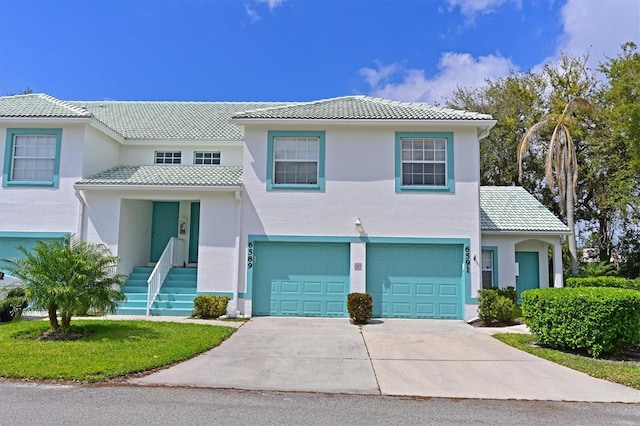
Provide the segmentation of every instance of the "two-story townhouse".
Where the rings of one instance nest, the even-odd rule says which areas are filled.
[[[430,318],[474,318],[477,292],[481,287],[515,285],[519,289],[549,286],[549,247],[553,249],[553,280],[556,287],[563,284],[559,236],[569,232],[566,227],[522,188],[479,188],[479,141],[496,123],[487,115],[359,96],[302,103],[157,102],[64,102],[43,94],[0,98],[0,132],[5,133],[0,206],[0,258],[15,255],[15,245],[74,232],[84,239],[105,243],[120,257],[120,272],[129,274],[135,267],[162,264],[164,252],[173,255],[168,267],[196,267],[195,293],[226,294],[231,298],[231,314],[346,316],[345,295],[354,290],[373,294],[375,316]],[[48,147],[48,153],[30,150],[30,158],[20,158],[28,144]]]

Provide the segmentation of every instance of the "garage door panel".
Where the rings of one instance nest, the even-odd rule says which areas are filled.
[[[462,293],[463,285],[461,265],[463,254],[463,245],[378,244],[367,244],[367,292],[373,296],[374,316],[420,318],[463,318],[463,302]]]
[[[257,242],[254,246],[255,259],[253,273],[253,314],[258,316],[265,315],[310,316],[346,316],[346,299],[349,289],[349,244],[319,243],[283,243]]]

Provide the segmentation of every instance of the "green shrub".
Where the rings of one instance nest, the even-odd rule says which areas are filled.
[[[229,297],[225,295],[219,296],[205,295],[201,295],[194,298],[195,317],[206,319],[217,318],[226,314]]]
[[[578,287],[607,287],[640,290],[640,280],[634,280],[625,278],[609,276],[601,276],[597,277],[568,277],[565,281],[565,286],[573,288]]]
[[[501,289],[491,288],[479,290],[478,303],[478,315],[485,325],[490,325],[493,321],[497,320],[503,323],[508,323],[512,322],[514,305],[513,301],[509,298],[501,295]]]
[[[372,295],[365,293],[349,293],[347,300],[347,306],[350,318],[357,324],[366,324],[368,320],[372,318]]]
[[[28,301],[26,297],[26,291],[24,287],[20,286],[6,286],[1,288],[0,289],[0,322],[5,322],[20,318],[22,314],[22,310],[28,306]]]
[[[525,323],[541,345],[563,350],[584,350],[596,358],[630,346],[640,342],[640,293],[629,289],[579,287],[581,288],[557,288],[528,290],[522,293],[522,307]]]
[[[517,303],[517,294],[516,290],[514,286],[508,286],[505,288],[496,288],[497,294],[511,300],[514,305]]]

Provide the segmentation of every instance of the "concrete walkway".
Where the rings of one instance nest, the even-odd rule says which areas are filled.
[[[346,319],[261,317],[253,319],[241,327],[233,336],[218,347],[200,356],[170,368],[130,381],[135,384],[267,390],[462,398],[541,400],[639,403],[640,392],[624,386],[591,377],[515,349],[494,339],[483,330],[472,327],[461,321],[413,320],[392,319],[376,320],[361,328],[351,324]]]

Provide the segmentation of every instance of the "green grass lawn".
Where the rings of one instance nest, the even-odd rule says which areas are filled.
[[[102,381],[171,364],[191,357],[218,345],[234,332],[235,328],[209,325],[143,321],[75,320],[71,323],[71,332],[86,334],[83,338],[71,341],[49,341],[37,340],[40,335],[50,327],[47,321],[22,321],[0,324],[0,377],[91,382]]]
[[[505,333],[493,335],[495,338],[509,345],[529,353],[575,370],[583,372],[593,377],[599,378],[625,385],[640,390],[640,363],[629,361],[616,361],[601,359],[596,359],[584,356],[571,354],[556,350],[534,346],[535,340],[534,336],[526,334],[519,334]]]

